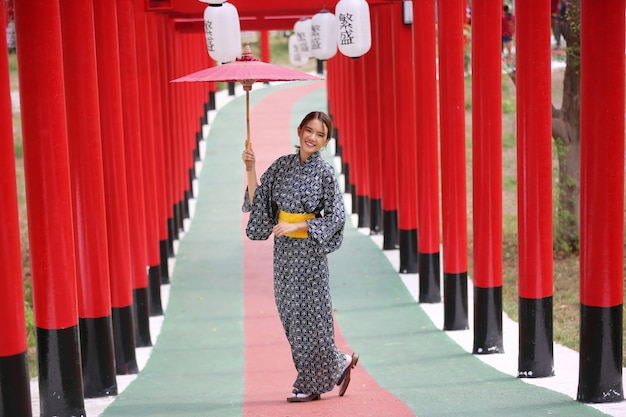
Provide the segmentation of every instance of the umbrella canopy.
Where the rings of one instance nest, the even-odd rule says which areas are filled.
[[[320,77],[297,70],[264,62],[253,57],[248,46],[240,59],[238,57],[236,61],[205,69],[189,74],[172,81],[175,82],[212,82],[216,81],[227,82],[240,82],[245,85],[257,82],[286,81],[309,80],[320,80]]]
[[[184,76],[171,81],[175,82],[241,82],[246,93],[246,116],[247,128],[246,147],[250,146],[249,98],[249,92],[254,82],[289,81],[314,80],[320,80],[323,78],[297,70],[264,62],[253,57],[250,47],[246,45],[242,57],[237,59],[236,61],[205,69]]]

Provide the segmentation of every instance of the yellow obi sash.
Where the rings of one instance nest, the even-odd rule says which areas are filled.
[[[316,217],[315,213],[290,213],[280,210],[278,218],[279,222],[295,223],[308,220]],[[301,230],[296,232],[284,235],[293,238],[308,238],[308,231]]]

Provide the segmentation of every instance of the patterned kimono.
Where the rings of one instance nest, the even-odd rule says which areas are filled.
[[[279,210],[291,213],[314,213],[316,217],[308,220],[309,229],[307,238],[298,238],[283,236],[274,238],[274,286],[275,300],[283,327],[291,347],[294,364],[298,374],[294,384],[294,392],[323,393],[332,390],[346,365],[345,355],[335,347],[327,254],[338,249],[342,242],[345,219],[343,200],[332,166],[316,152],[300,165],[299,153],[283,156],[274,162],[262,176],[251,206],[247,190],[244,196],[243,212],[251,211],[246,230],[247,237],[254,240],[266,240],[276,223]]]

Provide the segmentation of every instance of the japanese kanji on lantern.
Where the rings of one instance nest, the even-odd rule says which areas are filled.
[[[311,18],[303,17],[296,22],[294,26],[294,34],[298,43],[299,51],[303,58],[307,59],[311,57]]]
[[[335,12],[338,22],[338,47],[340,52],[344,55],[354,58],[361,56],[368,52],[371,46],[371,29],[369,7],[368,3],[364,0],[341,0],[336,4]]]
[[[327,60],[335,56],[337,49],[337,44],[338,24],[335,15],[326,10],[322,10],[311,18],[311,52],[313,57],[320,60]]]
[[[295,66],[298,67],[305,65],[307,62],[309,57],[301,51],[300,46],[300,42],[297,35],[294,32],[288,39],[288,47],[290,63]]]
[[[204,12],[204,24],[208,53],[213,60],[224,63],[233,61],[242,54],[241,43],[241,34],[239,17],[237,9],[231,4],[225,1],[215,0],[200,0],[209,3]]]

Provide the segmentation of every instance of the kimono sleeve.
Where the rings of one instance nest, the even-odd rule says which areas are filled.
[[[266,240],[272,233],[273,227],[277,222],[277,211],[275,203],[271,199],[272,192],[272,187],[274,180],[274,164],[261,177],[260,185],[257,186],[252,205],[250,201],[247,187],[244,196],[244,201],[242,207],[242,212],[250,212],[250,216],[246,228],[246,235],[252,240]]]
[[[326,170],[322,180],[323,197],[324,201],[323,206],[324,208],[322,217],[308,220],[309,228],[309,236],[320,245],[321,251],[327,254],[333,252],[339,248],[342,242],[345,223],[345,210],[343,201],[343,197],[331,166]]]

